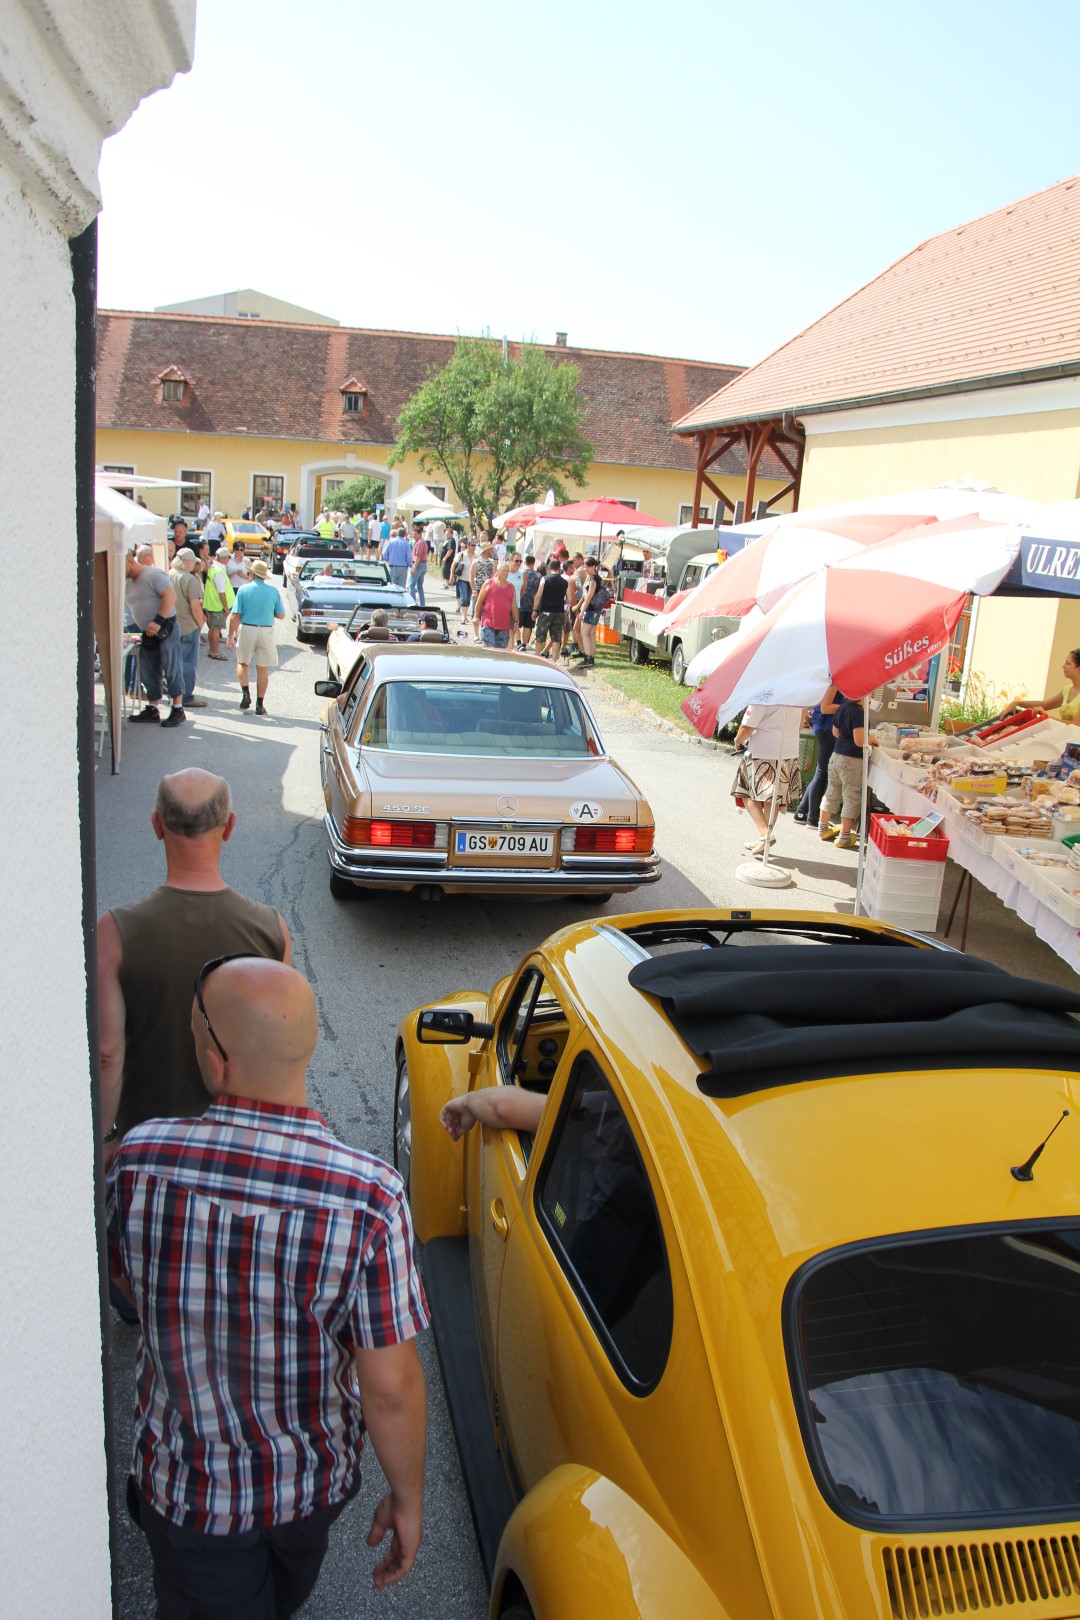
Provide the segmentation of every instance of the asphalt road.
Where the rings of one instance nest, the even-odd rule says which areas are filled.
[[[299,646],[287,619],[279,629],[280,668],[271,675],[267,719],[239,712],[234,666],[200,658],[198,692],[210,702],[178,730],[125,727],[121,773],[112,777],[106,757],[97,771],[98,910],[138,898],[160,883],[165,866],[148,821],[158,781],[167,771],[197,764],[228,777],[239,822],[225,853],[224,876],[239,891],[280,908],[292,933],[295,963],[316,988],[321,1032],[310,1075],[311,1100],[340,1137],[390,1158],[394,1037],[401,1018],[417,1005],[462,987],[487,988],[547,934],[589,913],[580,903],[457,897],[436,905],[398,895],[344,905],[329,896],[319,773],[320,708],[311,685],[326,673],[322,645]],[[606,911],[708,904],[851,911],[856,860],[784,818],[777,839],[777,861],[792,871],[796,885],[779,891],[750,888],[737,875],[752,828],[728,796],[735,765],[724,752],[681,739],[592,678],[581,678],[612,752],[648,796],[655,812],[665,876],[652,889],[611,901]],[[381,1597],[380,1612],[425,1620],[481,1620],[488,1600],[430,1335],[420,1345],[428,1379],[430,1414],[425,1540],[413,1575]],[[364,1611],[374,1554],[364,1545],[372,1508],[383,1486],[369,1452],[362,1493],[335,1528],[320,1584],[302,1614],[322,1620],[348,1620]],[[135,1333],[114,1318],[112,1336],[119,1504],[121,1612],[125,1620],[143,1620],[154,1612],[149,1561],[142,1538],[127,1521],[121,1496],[129,1455]],[[1076,984],[1068,970],[983,891],[977,891],[971,947],[998,958],[1019,951],[1031,975]],[[452,612],[449,595],[437,587],[428,599]]]

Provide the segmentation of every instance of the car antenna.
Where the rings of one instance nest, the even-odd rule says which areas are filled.
[[[1051,1130],[1023,1164],[1011,1167],[1010,1173],[1016,1181],[1029,1182],[1034,1179],[1034,1167],[1050,1138],[1056,1131],[1062,1122],[1069,1114],[1069,1110],[1065,1109]]]

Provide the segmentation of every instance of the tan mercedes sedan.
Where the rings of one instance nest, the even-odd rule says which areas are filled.
[[[332,894],[345,900],[361,890],[413,890],[433,900],[451,892],[589,896],[595,903],[659,880],[652,812],[631,778],[609,757],[593,715],[570,676],[539,659],[480,647],[351,642],[340,679],[316,682],[316,694],[331,699],[324,711],[321,763]]]

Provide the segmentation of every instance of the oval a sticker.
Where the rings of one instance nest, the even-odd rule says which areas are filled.
[[[596,822],[603,816],[603,807],[595,802],[585,801],[580,801],[571,805],[569,813],[572,819],[582,822]]]

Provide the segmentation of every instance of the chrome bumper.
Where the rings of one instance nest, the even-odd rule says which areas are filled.
[[[661,879],[660,858],[631,859],[585,855],[564,855],[562,869],[514,868],[459,868],[448,866],[446,851],[417,851],[376,854],[343,843],[332,815],[324,815],[330,865],[338,875],[363,887],[386,889],[410,889],[415,887],[542,894],[569,893],[625,893]]]

